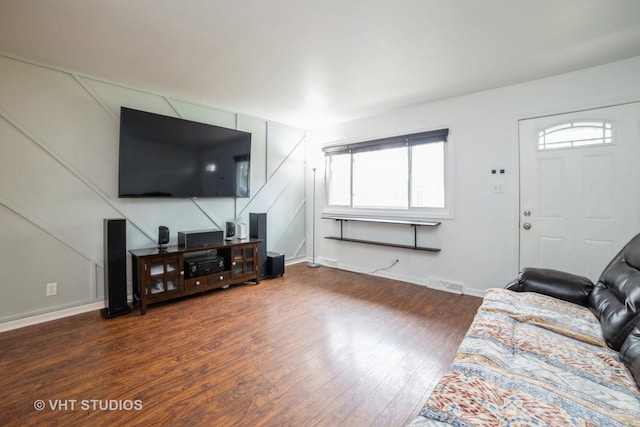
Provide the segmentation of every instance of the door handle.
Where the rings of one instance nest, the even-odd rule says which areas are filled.
[[[524,229],[527,230],[531,229],[531,224],[529,223],[524,223],[523,226]]]

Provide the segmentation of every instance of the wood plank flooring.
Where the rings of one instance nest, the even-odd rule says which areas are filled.
[[[0,425],[79,425],[326,426],[403,426],[414,417],[451,361],[482,299],[436,291],[421,286],[328,268],[308,269],[304,263],[288,266],[283,278],[262,281],[258,286],[242,285],[149,307],[146,316],[135,313],[104,321],[96,311],[0,334]],[[37,400],[43,400],[44,410],[35,410]]]

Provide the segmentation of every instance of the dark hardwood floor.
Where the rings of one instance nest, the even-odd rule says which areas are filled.
[[[105,425],[304,426],[403,426],[416,415],[427,396],[452,359],[482,299],[437,291],[420,286],[328,268],[308,269],[304,263],[288,267],[283,278],[262,281],[258,286],[245,285],[151,306],[144,317],[139,312],[104,321],[96,311],[0,334],[0,425]],[[39,399],[45,404],[43,410],[36,410]]]

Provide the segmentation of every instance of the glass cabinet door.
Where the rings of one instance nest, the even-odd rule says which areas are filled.
[[[149,284],[147,292],[147,295],[154,296],[160,296],[169,292],[181,290],[181,283],[182,271],[181,273],[179,258],[176,257],[172,258],[160,258],[149,261],[147,265],[149,276]]]
[[[248,246],[244,246],[233,248],[232,273],[233,271],[234,278],[241,278],[245,276],[252,276],[255,272],[255,263],[256,251],[253,245]]]

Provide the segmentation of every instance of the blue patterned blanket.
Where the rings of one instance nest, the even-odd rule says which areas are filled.
[[[587,308],[535,293],[518,293],[502,289],[490,289],[458,351],[456,358],[448,371],[437,385],[418,416],[412,423],[412,427],[452,425],[465,427],[470,426],[640,426],[640,393],[633,378],[624,365],[618,353],[607,347],[603,340],[599,322]]]

